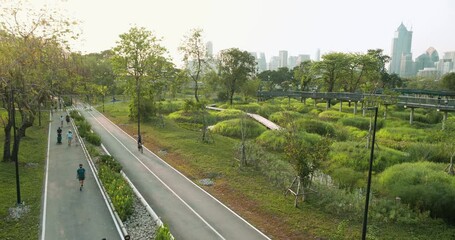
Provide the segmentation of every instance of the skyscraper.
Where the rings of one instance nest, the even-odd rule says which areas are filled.
[[[393,39],[392,44],[391,59],[389,67],[389,73],[395,73],[401,75],[411,75],[407,72],[412,70],[409,64],[409,60],[413,61],[412,60],[411,46],[412,40],[412,31],[408,31],[406,27],[401,23],[397,30]],[[406,63],[406,65],[404,66],[401,65]]]
[[[206,44],[206,54],[208,57],[212,57],[213,55],[213,43],[210,41],[209,40]]]
[[[258,62],[257,60],[258,67],[258,71],[259,73],[263,71],[267,70],[267,65],[266,60],[265,53],[261,52],[259,55]]]
[[[278,66],[279,68],[288,67],[287,61],[288,59],[288,52],[286,50],[283,50],[279,51],[279,66]]]

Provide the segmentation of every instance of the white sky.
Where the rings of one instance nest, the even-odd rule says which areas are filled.
[[[368,49],[380,48],[390,55],[392,37],[402,21],[407,28],[413,30],[412,52],[414,58],[425,52],[428,47],[434,47],[441,55],[447,51],[455,51],[455,0],[449,0],[277,0],[113,0],[31,0],[35,3],[46,2],[50,6],[57,4],[68,11],[69,15],[81,21],[82,37],[72,48],[83,53],[98,52],[112,48],[118,39],[119,34],[127,32],[131,26],[145,27],[164,39],[161,44],[166,47],[177,64],[181,61],[177,49],[185,35],[193,28],[202,28],[205,34],[204,39],[213,43],[214,53],[226,48],[237,47],[243,50],[259,52],[265,52],[267,59],[278,54],[278,50],[288,50],[288,55],[310,54],[313,59],[318,47],[322,54],[333,51],[350,52],[364,52]]]

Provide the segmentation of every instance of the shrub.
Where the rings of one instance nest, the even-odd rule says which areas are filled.
[[[107,155],[101,155],[99,158],[99,164],[105,166],[109,167],[112,171],[120,173],[120,172],[122,169],[122,168],[121,164],[112,157],[113,156]]]
[[[89,123],[84,119],[80,121],[75,122],[78,129],[79,135],[83,138],[84,138],[90,133],[91,129],[91,127]]]
[[[367,171],[369,167],[369,161],[370,157],[371,149],[366,148],[364,144],[360,144],[356,142],[336,142],[332,144],[331,149],[329,156],[330,162],[330,169],[342,167],[350,168],[356,171],[361,171],[359,172]],[[372,169],[376,172],[380,172],[392,165],[404,162],[408,160],[407,154],[396,150],[384,147],[375,148],[375,154]]]
[[[324,111],[319,114],[318,116],[321,120],[332,121],[338,121],[338,120],[347,116],[349,116],[349,114],[337,111],[331,110],[327,110],[329,111]]]
[[[295,120],[303,117],[304,116],[300,113],[292,111],[279,111],[281,112],[276,112],[272,114],[269,116],[269,120],[278,124],[279,125],[284,126],[291,120]]]
[[[244,112],[240,110],[236,109],[227,109],[225,110],[216,112],[213,114],[217,120],[217,121],[221,121],[236,118],[238,118],[244,114]]]
[[[363,183],[365,178],[363,173],[353,170],[352,168],[340,167],[341,168],[336,168],[332,170],[329,174],[333,178],[340,188],[345,189],[351,190],[362,187],[366,184]]]
[[[107,192],[110,197],[113,204],[121,220],[124,221],[132,214],[133,210],[133,192],[127,183],[122,177],[120,173],[113,171],[110,167],[102,165],[99,170],[99,176]]]
[[[441,144],[423,143],[411,143],[407,146],[406,150],[409,154],[409,159],[414,162],[417,161],[444,162],[447,162],[449,158],[448,158],[444,148]]]
[[[326,122],[314,120],[300,119],[296,121],[296,125],[300,127],[298,128],[307,131],[305,132],[320,134],[318,135],[325,136],[335,136],[335,129],[332,124]]]
[[[157,231],[154,239],[157,240],[171,240],[173,239],[170,232],[169,228],[165,224],[161,226],[160,226]]]
[[[396,141],[417,142],[423,142],[427,141],[427,136],[426,132],[422,129],[418,129],[407,127],[387,127],[389,128],[384,128],[380,130],[376,133],[376,137],[379,139],[387,139]]]
[[[356,127],[362,130],[369,130],[370,128],[370,120],[369,118],[353,117],[345,117],[347,118],[342,118],[338,120],[338,122],[346,126],[349,126]],[[376,128],[378,130],[382,128],[383,126],[383,121],[382,119],[378,119],[377,121]],[[371,121],[371,128],[373,128],[374,120],[373,118]]]
[[[237,138],[241,138],[241,120],[239,119],[230,119],[232,120],[228,120],[220,122],[215,125],[214,126],[212,130],[215,133],[222,134],[220,135],[227,136]],[[255,138],[261,134],[262,132],[266,131],[266,128],[262,125],[251,119],[247,118],[246,120],[245,118],[245,125],[247,134],[247,138]]]
[[[440,217],[453,222],[455,219],[455,191],[453,190],[455,185],[455,179],[444,172],[445,164],[441,164],[428,162],[418,162],[414,163],[408,163],[398,164],[389,168],[380,175],[379,180],[380,188],[383,192],[392,197],[400,197],[402,202],[410,205],[422,211],[430,211],[432,217]]]
[[[285,131],[267,130],[260,135],[256,138],[256,143],[257,143],[269,150],[282,152],[283,151],[286,144],[286,142]]]
[[[88,132],[85,137],[86,140],[90,143],[96,146],[101,146],[101,137],[97,134],[92,132]]]

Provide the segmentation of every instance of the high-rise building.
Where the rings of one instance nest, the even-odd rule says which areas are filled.
[[[274,70],[278,70],[278,69],[280,66],[280,57],[276,56],[272,56],[269,63],[269,70],[273,71]]]
[[[259,57],[257,61],[258,73],[259,71],[259,73],[267,70],[267,65],[266,60],[265,53],[261,52],[259,55]]]
[[[213,43],[210,41],[209,40],[206,44],[206,54],[208,57],[212,57],[213,55]]]
[[[310,61],[310,55],[306,54],[300,54],[299,56],[298,54],[296,65],[301,65],[299,64],[306,61]]]
[[[288,67],[287,61],[288,57],[288,52],[285,50],[280,50],[279,53],[279,66],[278,66],[279,68]]]
[[[426,52],[415,59],[415,71],[418,72],[419,70],[423,70],[425,68],[433,68],[435,67],[435,63],[439,61],[439,56],[437,51],[432,47],[429,47]]]
[[[320,49],[318,48],[315,54],[315,59],[313,60],[317,61],[320,61]]]
[[[289,56],[288,59],[288,67],[289,69],[293,69],[297,64],[297,61],[298,57],[296,56]]]
[[[389,72],[398,74],[401,76],[408,76],[412,74],[406,71],[413,71],[413,70],[409,63],[409,59],[412,63],[411,42],[412,44],[412,31],[408,31],[406,27],[401,23],[397,30],[393,39],[392,44],[391,59],[389,67]],[[406,66],[402,66],[403,63]]]

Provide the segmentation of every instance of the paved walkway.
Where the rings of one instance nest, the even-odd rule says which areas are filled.
[[[41,231],[40,240],[71,240],[87,239],[94,240],[100,240],[104,238],[108,240],[122,239],[117,227],[104,200],[100,190],[93,176],[93,172],[87,161],[81,146],[77,145],[73,142],[72,146],[68,146],[65,135],[70,129],[74,132],[73,127],[64,122],[62,144],[56,144],[57,140],[57,129],[60,125],[60,115],[66,116],[65,112],[56,112],[51,119],[48,146],[48,154],[45,187],[43,201]],[[79,163],[82,163],[86,171],[86,180],[82,191],[79,190],[79,182],[76,178],[76,173]]]
[[[187,239],[191,240],[238,239],[246,239],[251,240],[270,239],[235,213],[154,154],[145,148],[143,153],[138,153],[136,141],[108,119],[95,110],[89,110],[81,107],[80,112],[91,125],[93,130],[100,135],[104,146],[123,166],[123,170],[156,213],[169,227],[175,238],[181,240]]]
[[[269,129],[274,130],[280,130],[281,128],[281,127],[268,119],[257,114],[249,113],[246,114]],[[214,107],[208,106],[207,109],[218,111],[222,111],[226,109]]]

